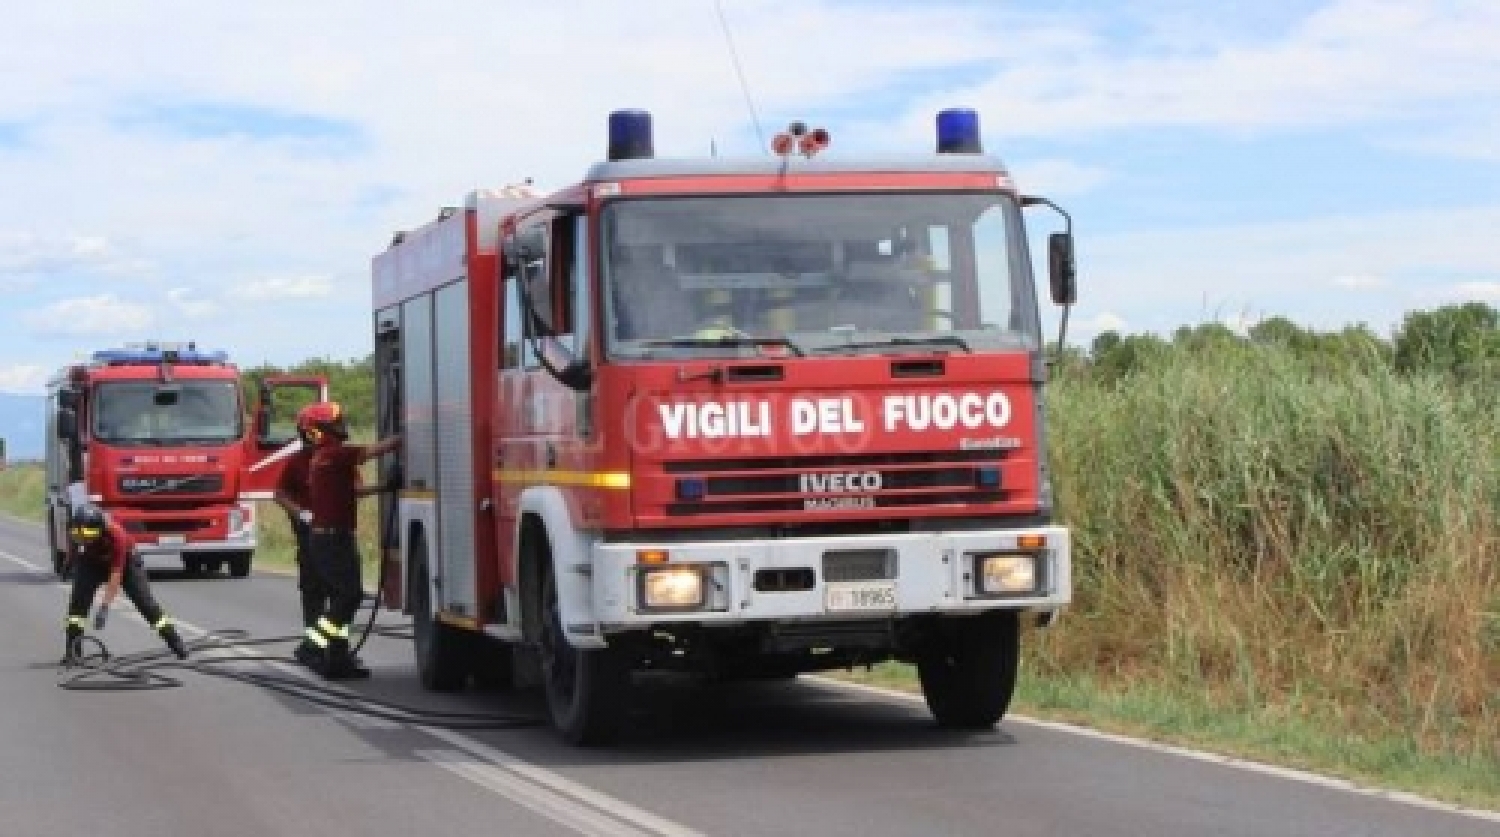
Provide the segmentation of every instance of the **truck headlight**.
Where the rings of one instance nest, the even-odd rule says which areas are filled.
[[[244,511],[237,507],[229,509],[227,524],[228,531],[231,535],[237,532],[244,526]]]
[[[985,553],[976,555],[976,575],[978,592],[987,595],[1005,595],[1028,594],[1036,591],[1039,573],[1037,566],[1040,555],[1036,553]]]
[[[704,587],[702,569],[696,566],[674,566],[641,567],[640,576],[640,598],[642,607],[652,609],[701,609],[704,605]]]

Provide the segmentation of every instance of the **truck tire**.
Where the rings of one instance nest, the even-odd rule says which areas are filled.
[[[411,575],[410,604],[413,615],[414,648],[420,684],[427,690],[439,692],[457,692],[465,687],[469,672],[469,637],[458,630],[439,621],[432,600],[428,550],[425,536],[419,532],[413,539],[410,556]]]
[[[253,557],[253,552],[249,551],[229,553],[227,561],[231,577],[242,578],[249,576],[251,569]]]
[[[540,654],[544,688],[552,724],[566,742],[576,746],[597,746],[611,743],[617,738],[624,719],[629,672],[622,654],[615,648],[592,649],[576,648],[568,644],[561,620],[558,593],[549,560],[542,561]]]
[[[495,693],[508,691],[515,687],[514,647],[510,644],[483,634],[470,635],[469,667],[474,687],[478,690]]]
[[[976,616],[945,620],[929,638],[917,655],[918,674],[926,703],[940,727],[977,730],[993,727],[1007,712],[1014,691],[1019,661],[1019,621],[1014,611],[995,611]]]

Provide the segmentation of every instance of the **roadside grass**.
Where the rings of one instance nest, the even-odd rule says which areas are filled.
[[[44,472],[40,466],[32,463],[12,463],[0,472],[0,510],[25,520],[40,521],[45,520],[45,483]]]

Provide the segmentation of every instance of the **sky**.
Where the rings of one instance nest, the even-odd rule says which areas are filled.
[[[0,32],[0,344],[0,392],[39,393],[49,372],[92,348],[152,338],[221,346],[244,365],[362,356],[369,351],[369,262],[397,230],[419,226],[472,191],[526,180],[553,189],[577,180],[604,154],[607,112],[631,106],[653,113],[657,156],[765,154],[761,140],[796,118],[831,131],[829,155],[932,150],[934,113],[947,106],[978,110],[986,149],[1006,163],[1021,191],[1057,200],[1074,218],[1080,291],[1068,338],[1077,343],[1104,329],[1169,333],[1180,324],[1219,320],[1238,328],[1275,314],[1321,329],[1363,322],[1388,335],[1407,311],[1472,300],[1500,303],[1500,4],[1491,0],[1346,0],[1213,4],[1181,0],[1005,0],[607,0],[246,3],[63,0],[10,5]],[[1036,236],[1056,228],[1056,216],[1032,210]],[[742,89],[732,56],[738,54],[749,96]]]

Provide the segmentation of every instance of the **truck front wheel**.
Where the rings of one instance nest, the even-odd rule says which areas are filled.
[[[1014,611],[995,611],[972,617],[948,619],[938,624],[917,653],[918,674],[927,705],[940,726],[955,729],[988,729],[999,721],[1008,709],[1015,686],[1019,661],[1019,621]]]
[[[549,711],[553,725],[568,743],[579,746],[593,746],[611,743],[617,736],[625,714],[625,695],[629,673],[619,649],[602,648],[598,649],[576,648],[569,643],[564,632],[556,582],[549,567],[542,571],[541,599],[543,604],[539,641],[542,672]]]

